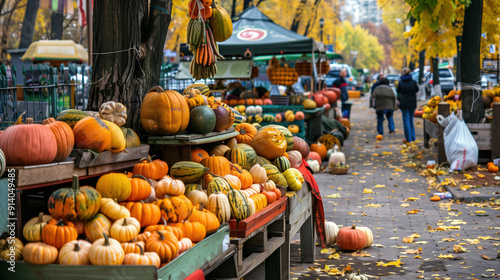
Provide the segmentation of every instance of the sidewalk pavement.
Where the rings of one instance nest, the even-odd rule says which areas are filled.
[[[426,178],[419,175],[415,169],[404,167],[408,160],[407,155],[400,154],[404,137],[401,112],[395,112],[396,133],[389,135],[384,123],[384,140],[376,141],[376,118],[375,111],[368,108],[368,95],[359,99],[355,99],[351,113],[351,135],[345,142],[344,151],[350,169],[348,175],[333,175],[326,172],[314,174],[323,197],[325,218],[336,223],[339,227],[355,225],[369,227],[374,235],[374,245],[357,253],[340,251],[334,244],[324,251],[317,245],[316,263],[300,263],[300,240],[297,236],[292,247],[291,266],[291,279],[348,279],[348,273],[341,277],[334,268],[342,272],[348,264],[355,272],[359,269],[371,279],[480,279],[488,277],[499,278],[495,273],[500,273],[500,261],[497,257],[500,249],[500,207],[495,207],[488,203],[459,204],[449,200],[431,203],[430,198],[435,191],[429,185]],[[422,119],[415,118],[416,134],[421,143],[416,144],[423,149]],[[424,150],[423,156],[432,159],[436,159],[435,148]],[[404,243],[402,238],[417,234],[412,243]],[[459,253],[454,252],[454,245],[461,245],[467,252]],[[401,263],[400,267],[392,265],[380,266],[399,259]]]

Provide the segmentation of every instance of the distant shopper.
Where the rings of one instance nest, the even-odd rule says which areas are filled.
[[[380,79],[385,77],[384,76],[382,73],[379,73],[377,80],[372,86],[371,89],[371,93],[372,95],[376,87],[378,87],[380,84]]]
[[[346,80],[347,73],[346,69],[342,69],[339,74],[339,78],[333,82],[333,87],[339,88],[341,93],[340,99],[342,104],[342,108],[341,108],[343,116],[345,114],[345,110],[347,110],[345,103],[348,99],[349,98],[347,88],[348,84]]]
[[[414,113],[417,107],[417,93],[419,90],[417,83],[412,78],[409,68],[404,68],[399,82],[397,87],[398,99],[400,103],[400,108],[402,112],[403,124],[404,125],[405,141],[407,143],[412,142],[416,140],[415,136],[415,132],[413,120]]]
[[[389,81],[383,77],[379,79],[379,86],[375,88],[371,96],[370,101],[370,107],[374,107],[376,111],[377,117],[377,130],[379,134],[383,135],[383,131],[384,115],[388,122],[389,134],[393,134],[395,130],[395,127],[393,119],[393,113],[396,108],[396,97],[393,91],[389,85]]]

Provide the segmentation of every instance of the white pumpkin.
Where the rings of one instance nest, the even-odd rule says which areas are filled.
[[[247,115],[252,115],[256,114],[255,106],[248,106],[245,111]]]
[[[318,161],[317,160],[313,160],[309,159],[308,161],[307,159],[307,163],[311,168],[314,173],[320,172],[320,165]]]
[[[204,191],[197,190],[193,190],[188,193],[187,193],[186,197],[196,206],[197,205],[207,205],[208,200],[208,196],[207,195]]]
[[[371,230],[367,227],[366,227],[359,226],[355,228],[362,230],[365,235],[367,242],[367,243],[364,248],[366,248],[370,247],[373,243],[373,234]]]
[[[299,168],[302,162],[302,154],[298,151],[294,150],[286,152],[288,153],[290,163],[292,168]]]
[[[340,164],[344,164],[346,163],[346,159],[344,153],[339,151],[338,150],[339,147],[336,145],[335,144],[333,153],[331,154],[329,158],[329,162],[328,166],[332,166],[332,163],[334,164],[333,166],[336,166]]]
[[[337,237],[339,230],[338,226],[333,222],[329,222],[325,221],[325,227],[326,239],[327,245],[331,245],[336,243]]]
[[[113,101],[109,101],[104,103],[100,106],[99,111],[101,118],[116,124],[118,127],[122,126],[126,123],[127,117],[127,108],[121,103]]]
[[[266,182],[267,180],[267,173],[265,169],[258,164],[255,164],[249,171],[249,172],[252,176],[254,185],[255,184],[261,184]]]
[[[254,106],[255,112],[257,114],[261,114],[263,113],[263,109],[262,107],[257,105],[258,106]]]
[[[276,185],[275,185],[274,181],[270,180],[267,180],[265,184],[264,182],[264,186],[263,186],[265,191],[271,191],[275,189],[276,189]]]
[[[248,203],[250,216],[256,213],[256,209],[254,200],[252,199],[247,199]]]
[[[352,273],[350,274],[348,279],[351,280],[367,280],[369,279],[367,275],[366,277],[366,274],[361,274],[359,268],[357,274],[356,273]]]

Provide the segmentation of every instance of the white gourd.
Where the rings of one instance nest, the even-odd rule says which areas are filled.
[[[311,168],[314,173],[320,172],[320,166],[318,161],[317,160],[313,160],[309,159],[308,161],[307,159],[307,163]]]
[[[326,239],[327,245],[331,245],[336,243],[337,237],[339,230],[338,226],[333,222],[329,222],[325,221],[325,227]]]
[[[332,163],[336,166],[340,164],[344,164],[346,163],[346,159],[344,153],[339,151],[338,152],[338,147],[339,146],[335,145],[333,153],[330,155],[329,162],[329,166],[332,166]]]

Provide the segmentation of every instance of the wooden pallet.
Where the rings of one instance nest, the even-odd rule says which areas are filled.
[[[100,153],[96,153],[89,150],[75,149],[71,152],[70,156],[75,158],[75,167],[81,168],[97,166],[122,162],[134,161],[138,162],[142,158],[147,157],[149,152],[149,145],[142,144],[140,147],[128,148],[124,151],[119,153],[113,153],[110,151],[104,151]]]

